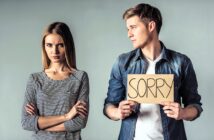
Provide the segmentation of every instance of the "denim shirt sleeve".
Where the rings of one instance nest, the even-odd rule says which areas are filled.
[[[198,85],[196,75],[194,70],[193,67],[192,63],[190,59],[187,59],[185,64],[186,64],[184,73],[182,85],[181,90],[182,97],[182,101],[184,105],[184,107],[189,106],[189,105],[193,106],[197,109],[198,113],[197,117],[193,119],[193,120],[200,116],[200,115],[203,110],[201,106],[203,104],[199,101],[201,100],[201,96],[198,93]]]
[[[103,110],[105,115],[107,116],[105,110],[108,105],[115,105],[117,106],[120,102],[120,101],[124,100],[126,95],[125,96],[126,92],[126,88],[123,83],[123,78],[121,70],[121,65],[120,67],[121,63],[120,58],[119,56],[118,58],[114,64],[111,71],[109,83],[108,89],[107,96],[105,100],[104,106],[104,110]]]

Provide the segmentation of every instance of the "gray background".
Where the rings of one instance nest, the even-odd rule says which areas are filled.
[[[122,16],[123,12],[128,8],[143,1],[137,0],[70,0],[58,1],[54,0],[38,1],[28,0],[0,1],[0,93],[0,140],[25,140],[30,139],[31,132],[26,131],[21,128],[20,118],[21,114],[21,108],[27,80],[30,73],[37,72],[42,70],[41,59],[41,42],[42,34],[46,26],[52,22],[57,21],[62,21],[68,24],[73,32],[76,46],[77,60],[77,65],[79,69],[87,71],[90,79],[90,112],[87,126],[82,132],[83,140],[116,140],[119,132],[120,125],[120,121],[116,122],[108,119],[102,114],[103,102],[106,94],[110,72],[112,65],[119,54],[132,50],[132,45],[128,38],[126,28]],[[213,126],[214,110],[210,108],[214,105],[213,99],[214,83],[213,63],[214,39],[214,15],[213,17],[214,10],[213,6],[214,2],[207,0],[190,0],[186,1],[182,0],[178,1],[174,0],[145,0],[145,1],[159,8],[162,13],[163,19],[163,26],[161,31],[160,38],[167,47],[188,55],[192,60],[197,75],[199,86],[199,92],[202,96],[204,112],[200,118],[193,122],[185,122],[187,134],[189,140],[213,140]]]

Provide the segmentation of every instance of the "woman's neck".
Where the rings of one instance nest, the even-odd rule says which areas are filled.
[[[51,64],[48,69],[45,69],[45,73],[46,73],[48,77],[54,80],[62,80],[67,78],[72,73],[68,66],[64,64]]]
[[[68,66],[64,64],[60,63],[51,63],[48,69],[48,70],[60,73],[61,72],[63,72],[67,70],[68,68]]]

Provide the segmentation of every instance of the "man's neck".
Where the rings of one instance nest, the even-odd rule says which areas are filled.
[[[141,50],[144,56],[148,59],[152,60],[153,61],[160,55],[161,51],[161,45],[159,40],[155,41],[152,41],[143,48],[141,48]]]

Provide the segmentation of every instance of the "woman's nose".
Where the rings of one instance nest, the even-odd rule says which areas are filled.
[[[53,53],[56,54],[60,53],[59,52],[59,49],[57,45],[54,45],[53,49]]]

